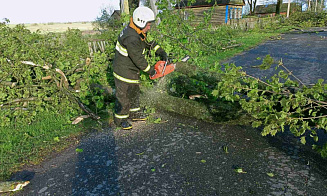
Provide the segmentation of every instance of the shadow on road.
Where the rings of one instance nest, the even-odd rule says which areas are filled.
[[[117,148],[115,143],[115,139],[111,129],[107,128],[103,133],[101,133],[95,137],[91,137],[80,144],[77,148],[79,152],[77,161],[75,169],[75,173],[74,178],[72,184],[72,195],[115,195],[119,192],[120,188],[118,184],[118,171],[117,167],[118,161],[115,152]]]

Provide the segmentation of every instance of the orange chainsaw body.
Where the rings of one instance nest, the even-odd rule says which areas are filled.
[[[150,79],[154,79],[162,77],[174,71],[176,66],[176,64],[166,64],[166,61],[158,61],[155,65],[155,69],[157,73],[152,77],[150,75]]]

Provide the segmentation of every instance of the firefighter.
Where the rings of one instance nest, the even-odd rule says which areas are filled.
[[[148,42],[146,39],[147,33],[150,29],[152,24],[155,20],[154,12],[149,7],[138,7],[134,11],[129,23],[122,31],[118,37],[116,45],[115,57],[113,63],[113,72],[116,90],[116,98],[114,116],[114,123],[123,129],[132,129],[132,126],[128,120],[137,121],[144,121],[147,117],[140,108],[139,99],[140,90],[139,86],[140,78],[140,71],[148,73],[151,78],[157,78],[162,76],[156,69],[156,68],[148,64],[145,58],[145,49],[154,50],[156,55],[160,56],[161,60],[167,61],[167,54],[156,42]]]

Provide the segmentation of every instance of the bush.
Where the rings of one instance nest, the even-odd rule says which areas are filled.
[[[327,26],[327,13],[325,12],[313,12],[307,11],[309,12],[295,12],[294,14],[290,15],[289,22],[290,24],[295,25],[302,27],[316,27]]]

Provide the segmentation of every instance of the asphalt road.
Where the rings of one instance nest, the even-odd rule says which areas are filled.
[[[322,196],[327,191],[326,180],[327,173],[325,169],[327,162],[307,154],[306,150],[301,148],[298,143],[291,140],[282,141],[275,138],[261,137],[258,131],[245,127],[216,125],[169,113],[160,113],[160,117],[165,120],[159,124],[136,123],[132,131],[113,130],[109,129],[99,132],[93,133],[78,145],[71,148],[50,160],[25,172],[25,178],[30,173],[34,174],[30,184],[16,195],[129,195],[190,195],[199,196],[206,195],[210,196],[217,195],[313,195]],[[236,173],[235,168],[241,168],[244,173]],[[83,149],[83,152],[76,152],[76,148]]]
[[[248,127],[219,125],[198,120],[170,113],[159,112],[155,115],[163,120],[158,124],[135,123],[132,131],[115,130],[109,127],[100,132],[95,132],[86,137],[77,145],[70,148],[38,166],[31,166],[13,176],[12,180],[28,180],[32,182],[16,195],[32,196],[55,195],[63,196],[70,195],[93,195],[125,195],[129,196],[144,195],[188,195],[192,196],[269,195],[273,196],[282,195],[306,195],[317,196],[326,195],[327,189],[327,161],[322,159],[289,135],[273,138],[260,136],[259,131]],[[284,64],[306,83],[313,83],[319,78],[326,78],[327,72],[326,66],[327,46],[326,32],[310,34],[291,34],[283,35],[282,39],[269,41],[230,60],[262,77],[261,73],[250,67],[259,64],[257,57],[263,57],[268,54],[277,59],[283,58]],[[235,172],[236,168],[242,169],[243,173]],[[76,153],[76,148],[84,150]]]
[[[259,77],[263,79],[264,77],[268,78],[272,76],[283,68],[274,69],[274,66],[267,70],[261,70],[257,68],[252,68],[252,66],[260,65],[266,55],[271,55],[275,61],[282,61],[285,66],[306,85],[316,83],[318,79],[323,79],[327,82],[327,28],[312,28],[311,32],[318,31],[315,33],[291,34],[285,34],[281,36],[281,39],[268,41],[263,44],[223,62],[224,63],[235,63],[236,66],[241,66],[248,74]]]

